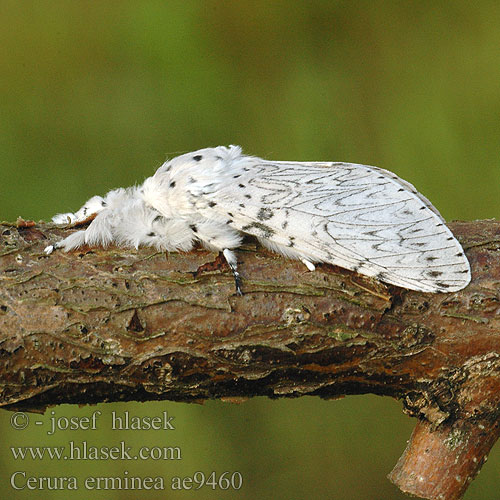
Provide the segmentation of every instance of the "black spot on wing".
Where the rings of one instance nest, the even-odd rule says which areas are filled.
[[[436,283],[437,286],[444,289],[449,288],[450,286],[449,284],[441,282]]]
[[[195,155],[194,157],[193,155],[193,160],[197,162],[201,161],[203,157],[201,156],[203,155]]]
[[[442,275],[443,273],[443,272],[433,270],[435,271],[429,271],[427,274],[428,276],[433,277],[438,277]]]
[[[176,183],[175,181],[171,181],[169,185],[170,188],[174,188],[176,184]]]
[[[268,220],[274,216],[274,212],[271,209],[267,208],[261,208],[257,214],[257,218],[261,221],[263,221]]]
[[[213,201],[210,201],[208,204],[208,206],[212,208],[213,207],[217,205],[217,203]]]
[[[251,234],[257,234],[257,235],[267,239],[271,238],[275,234],[274,230],[266,225],[259,222],[254,222],[249,224],[242,227],[242,230]]]

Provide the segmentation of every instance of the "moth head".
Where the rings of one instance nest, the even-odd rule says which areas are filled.
[[[90,245],[105,246],[112,244],[128,247],[152,246],[160,250],[170,251],[179,250],[188,250],[192,248],[195,235],[191,227],[182,219],[165,217],[147,203],[144,199],[142,188],[138,187],[119,189],[110,192],[106,197],[106,208],[99,212],[85,232],[85,243]]]
[[[121,188],[110,191],[104,199],[105,207],[96,216],[86,231],[86,243],[92,245],[103,245],[114,244],[138,247],[143,240],[147,239],[147,235],[150,231],[154,215],[148,211],[137,187],[125,189]]]

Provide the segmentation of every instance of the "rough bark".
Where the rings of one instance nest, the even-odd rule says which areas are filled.
[[[316,272],[305,272],[302,263],[287,260],[248,243],[239,254],[245,296],[235,296],[232,275],[219,257],[204,250],[166,256],[151,250],[99,249],[45,255],[42,248],[67,232],[50,225],[0,224],[0,405],[8,409],[41,410],[53,404],[133,400],[160,400],[193,401],[211,398],[284,397],[315,395],[326,398],[370,392],[402,399],[407,413],[420,419],[406,450],[389,477],[404,491],[424,498],[452,500],[460,498],[480,468],[500,432],[500,221],[457,222],[449,225],[461,241],[472,265],[473,281],[463,292],[447,294],[425,294],[399,289],[329,265],[318,266]]]

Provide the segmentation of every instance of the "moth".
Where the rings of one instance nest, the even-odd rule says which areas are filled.
[[[140,186],[112,190],[103,197],[94,196],[75,213],[58,214],[52,220],[59,224],[76,224],[96,215],[86,229],[74,232],[61,241],[45,248],[47,255],[55,249],[69,251],[83,245],[102,246],[113,244],[128,247],[151,246],[163,251],[189,251],[198,243],[211,250],[222,252],[234,275],[237,293],[241,294],[241,282],[234,250],[240,246],[245,234],[254,236],[264,246],[289,258],[301,260],[310,271],[314,271],[316,263],[330,263],[403,288],[425,292],[453,292],[465,288],[471,279],[470,266],[462,248],[435,207],[409,183],[390,172],[376,167],[350,163],[318,162],[270,161],[243,154],[239,146],[219,147],[203,149],[168,160]]]

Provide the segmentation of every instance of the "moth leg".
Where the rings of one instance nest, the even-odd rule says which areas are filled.
[[[46,255],[50,255],[52,252],[58,248],[57,243],[53,244],[55,245],[49,245],[44,248],[44,252]]]
[[[315,271],[315,265],[307,259],[306,258],[302,258],[301,260],[306,267],[307,267],[309,271]]]
[[[48,245],[44,250],[45,254],[50,255],[53,251],[58,249],[62,249],[67,252],[68,251],[81,246],[85,244],[85,230],[81,230],[73,233],[64,239],[51,245]]]
[[[87,201],[76,213],[64,213],[55,215],[52,219],[53,222],[57,224],[73,224],[85,221],[88,217],[101,211],[105,208],[107,204],[105,200],[100,196],[94,196]]]
[[[241,277],[237,269],[237,258],[235,253],[226,247],[223,251],[223,255],[231,270],[233,274],[235,282],[236,289],[236,293],[241,296],[243,295],[241,288]]]

